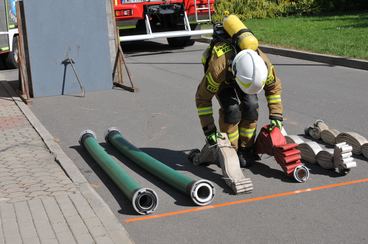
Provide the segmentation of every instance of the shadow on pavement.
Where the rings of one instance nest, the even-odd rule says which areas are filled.
[[[16,91],[20,89],[20,81],[18,80],[4,80],[6,79],[2,80],[0,78],[0,82],[5,82],[9,85]]]
[[[310,174],[319,175],[330,176],[328,177],[335,178],[342,177],[345,175],[342,175],[337,172],[333,169],[328,170],[323,168],[316,163],[317,164],[313,164],[303,161],[303,162],[307,168],[308,167],[310,171]]]
[[[171,53],[171,50],[175,50],[176,49],[172,48],[167,44],[157,42],[149,41],[135,41],[133,42],[127,42],[121,43],[121,46],[125,54],[130,54],[138,52],[156,52],[167,53]]]
[[[178,190],[175,189],[143,169],[139,166],[130,160],[126,158],[110,145],[105,143],[100,144],[107,149],[105,150],[111,155],[118,159],[119,161],[123,162],[124,166],[125,166],[132,170],[162,190],[169,195],[176,201],[175,204],[181,206],[194,206],[193,202],[188,197]],[[156,159],[160,159],[158,158],[151,154],[151,156],[155,157]],[[148,153],[147,151],[144,152]]]
[[[83,159],[89,166],[98,177],[113,196],[119,205],[122,209],[118,212],[126,215],[138,215],[135,211],[129,199],[126,197],[124,195],[121,191],[109,177],[100,167],[82,146],[73,146],[69,148],[71,148],[75,150],[80,154]],[[93,182],[89,182],[92,183],[93,185]]]
[[[216,172],[215,165],[212,165],[208,167],[202,166],[194,166],[188,159],[188,154],[190,150],[176,151],[167,149],[157,148],[142,148],[141,150],[155,158],[163,163],[168,166],[180,172],[189,172],[197,177],[196,178],[192,177],[195,181],[199,178],[208,180],[214,183],[223,189],[223,192],[226,193],[231,194],[230,190],[223,180],[221,175]]]
[[[352,157],[356,159],[368,162],[368,158],[366,158],[362,155],[353,155]]]
[[[295,181],[287,176],[283,171],[279,165],[276,166],[280,168],[274,169],[267,165],[267,161],[266,163],[264,159],[263,162],[255,162],[248,170],[253,173],[252,174],[256,175],[260,175],[266,178],[272,178],[280,180],[283,182],[292,183],[296,182]],[[248,177],[252,178],[252,176],[248,174]]]
[[[131,161],[123,156],[111,146],[105,143],[101,143],[100,145],[105,148],[106,152],[110,155],[116,158],[118,162],[122,163],[123,168],[127,167],[158,187],[169,195],[175,200],[175,204],[181,206],[195,206],[193,202],[184,194],[147,172]],[[71,148],[77,151],[106,187],[121,207],[119,213],[127,215],[137,215],[132,206],[130,201],[125,197],[121,191],[115,184],[87,152],[83,147],[79,146],[72,146]],[[150,153],[156,151],[157,152],[154,148],[153,150],[147,149],[149,151],[143,150],[159,160],[163,158],[156,156],[162,153],[162,151],[158,153]],[[174,167],[170,164],[166,164],[175,169],[180,169]],[[180,151],[179,154],[175,152],[176,158],[180,155]],[[143,187],[148,187],[145,185],[140,185]],[[168,153],[168,155],[174,155],[169,153]],[[180,161],[177,159],[173,161]],[[141,183],[137,178],[136,180]],[[181,154],[185,155],[184,153]]]
[[[11,80],[13,81],[5,80],[0,80],[0,83],[2,82],[4,82],[11,86],[12,87],[14,91],[18,92],[20,88],[20,84],[18,80]],[[2,99],[7,99],[12,97],[11,94],[9,94],[5,88],[0,84],[0,93],[0,97],[2,97]]]
[[[203,48],[199,48],[193,49],[192,47],[174,48],[165,43],[156,42],[152,41],[133,41],[135,42],[130,42],[122,43],[121,45],[124,53],[128,57],[150,56],[154,55],[174,53],[183,53],[194,52],[203,51]],[[145,52],[143,53],[138,53],[140,52]]]
[[[0,99],[8,100],[12,100],[8,98],[11,98],[11,96],[7,91],[5,88],[6,87],[3,87],[1,83],[2,82],[0,79],[0,97],[1,97]]]

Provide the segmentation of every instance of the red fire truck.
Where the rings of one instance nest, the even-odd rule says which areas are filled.
[[[211,22],[211,15],[214,11],[214,6],[215,0],[166,0],[162,1],[154,0],[112,0],[114,4],[115,15],[118,27],[120,31],[120,41],[124,42],[129,41],[146,40],[158,38],[167,38],[168,44],[175,47],[180,47],[194,44],[190,37],[206,34],[212,34],[212,29],[200,29],[200,24]]]

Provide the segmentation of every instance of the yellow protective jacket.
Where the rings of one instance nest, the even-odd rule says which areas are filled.
[[[210,130],[215,127],[213,116],[212,99],[225,84],[229,84],[233,78],[231,71],[230,63],[234,57],[234,51],[228,43],[220,42],[214,45],[208,65],[208,69],[206,71],[204,76],[197,89],[195,100],[198,113],[202,127]],[[281,96],[282,88],[281,81],[277,78],[274,67],[266,54],[264,54],[259,48],[257,52],[266,63],[268,70],[268,77],[264,89],[268,104],[270,118],[274,117],[282,119],[283,109]]]

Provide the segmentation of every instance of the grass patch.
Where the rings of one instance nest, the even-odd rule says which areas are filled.
[[[353,14],[330,16],[306,17],[286,17],[263,19],[251,19],[246,21],[246,25],[253,31],[261,43],[276,46],[322,53],[355,58],[368,59],[368,50],[367,46],[368,36],[368,13]]]

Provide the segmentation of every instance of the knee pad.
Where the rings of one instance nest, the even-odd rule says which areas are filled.
[[[235,124],[240,122],[241,118],[241,113],[240,108],[238,104],[232,104],[234,105],[229,105],[223,108],[224,116],[224,122],[230,124]]]
[[[258,109],[259,107],[258,102],[258,98],[255,94],[255,96],[251,95],[248,95],[248,97],[241,105],[241,107],[242,119],[249,120],[253,121],[258,120]]]

